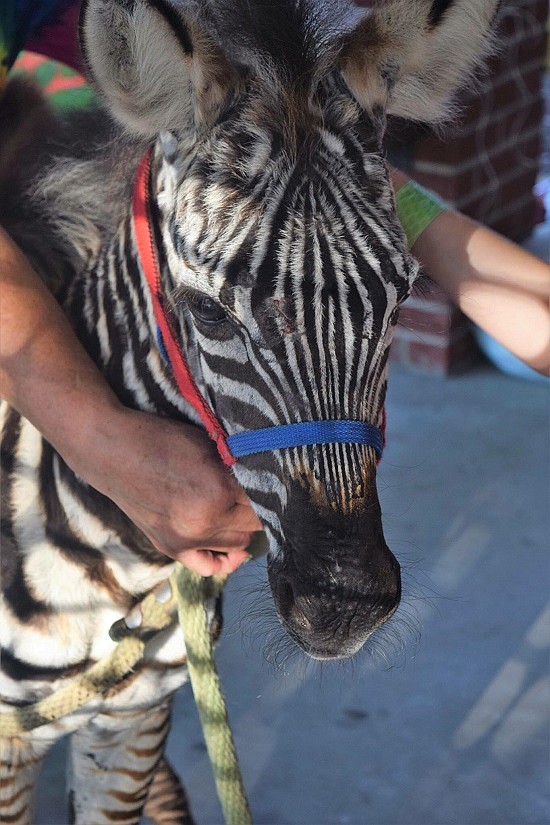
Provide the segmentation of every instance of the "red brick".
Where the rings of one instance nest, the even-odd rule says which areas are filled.
[[[415,300],[422,301],[423,308],[427,309],[432,308],[438,310],[451,304],[446,293],[440,288],[436,282],[428,278],[423,279],[421,289],[413,288],[412,296]]]
[[[528,106],[525,101],[516,97],[511,107],[502,107],[506,113],[503,117],[499,111],[495,111],[495,116],[489,123],[485,131],[485,141],[487,145],[497,147],[507,139],[515,137],[533,130],[541,123],[544,112],[544,99],[540,92],[530,100]],[[462,145],[469,148],[473,154],[478,150],[475,141],[477,131],[473,123],[471,133],[463,138]]]
[[[399,362],[421,371],[426,371],[444,375],[459,371],[470,365],[477,355],[476,349],[470,333],[465,333],[447,346],[435,347],[429,343],[418,340],[402,341],[399,353]]]
[[[478,149],[479,135],[477,129],[477,123],[473,122],[467,125],[453,136],[443,139],[433,136],[429,136],[418,142],[415,152],[415,160],[454,165],[460,164],[476,156]],[[518,135],[518,123],[522,133],[529,131],[541,123],[544,110],[544,101],[541,93],[526,108],[525,101],[516,98],[512,107],[507,107],[506,116],[502,117],[499,112],[495,119],[489,121],[483,136],[484,144],[492,151],[498,151],[498,146],[508,139]]]
[[[411,173],[416,181],[423,186],[435,192],[447,201],[452,202],[456,200],[458,196],[458,192],[459,182],[457,178],[453,176],[446,176],[423,172],[413,169]]]
[[[525,205],[522,209],[515,213],[502,218],[497,219],[490,224],[492,229],[517,242],[523,242],[531,233],[535,224],[535,220],[537,204],[535,196],[531,202]]]
[[[474,208],[477,215],[479,203],[485,203],[488,210],[493,211],[493,204],[502,206],[512,198],[527,194],[533,187],[537,179],[538,157],[541,145],[540,136],[505,152],[495,158],[490,158],[487,167],[479,166],[459,178],[457,186],[457,201],[461,208]]]
[[[500,81],[493,84],[491,100],[492,108],[497,111],[500,107],[509,105],[511,102],[522,97],[526,92],[532,95],[537,95],[540,89],[542,76],[544,72],[544,52],[542,52],[539,61],[536,66],[528,69],[517,67],[521,76],[520,83],[514,81],[514,77],[509,77],[505,80]]]
[[[495,55],[489,59],[485,65],[485,70],[494,77],[497,85],[499,81],[499,75],[505,72],[509,72],[511,66],[525,67],[537,61],[544,52],[546,36],[545,26],[539,22],[532,25],[512,32],[510,36],[503,34],[501,36],[503,43],[506,37],[509,37],[502,52]]]
[[[499,181],[497,171],[496,186],[492,186],[493,181],[485,178],[486,188],[484,194],[466,198],[460,201],[459,206],[464,213],[480,220],[489,223],[494,219],[498,219],[499,215],[503,208],[512,207],[514,202],[521,203],[520,209],[524,206],[525,197],[531,194],[536,180],[536,166],[534,163],[532,169],[523,169],[519,167],[517,176],[505,182]],[[512,162],[518,165],[517,158],[510,159],[510,165],[513,170]]]
[[[520,64],[505,62],[491,76],[481,80],[470,89],[460,94],[457,99],[459,110],[459,117],[455,127],[458,132],[477,122],[490,105],[492,111],[498,111],[504,107],[508,108],[515,101],[525,103],[526,95],[526,88],[528,96],[538,96],[540,89],[541,77],[544,72],[545,49],[541,48],[539,61],[534,66],[532,61],[524,66]]]
[[[531,231],[534,223],[536,200],[531,194],[535,181],[540,150],[542,129],[537,129],[543,117],[542,82],[546,52],[545,24],[547,15],[547,0],[507,0],[502,11],[502,24],[498,38],[503,47],[488,63],[487,73],[476,90],[473,83],[461,96],[462,114],[456,126],[437,134],[419,125],[406,127],[399,121],[392,122],[388,145],[400,148],[405,163],[412,164],[411,173],[416,180],[451,201],[459,201],[465,211],[514,239],[521,240]],[[426,304],[416,298],[403,308],[400,323],[397,328],[391,358],[412,367],[445,375],[463,368],[475,358],[476,349],[466,321],[438,288],[432,286]],[[491,169],[487,168],[485,157],[478,157],[480,144],[489,157]],[[437,174],[430,164],[442,164],[444,174]],[[415,164],[427,164],[428,169],[422,172]]]
[[[477,349],[465,318],[459,314],[460,324],[448,335],[439,335],[423,330],[415,334],[409,330],[397,327],[394,340],[390,354],[391,360],[418,370],[431,371],[440,374],[448,374],[459,371],[470,365],[477,356]]]
[[[548,12],[548,7],[547,0],[527,0],[527,2],[517,2],[517,0],[509,0],[503,6],[499,14],[499,19],[498,34],[500,38],[513,36],[518,30],[518,26],[523,24],[518,22],[518,15],[528,12],[530,19],[538,21],[543,27],[546,23]]]
[[[466,172],[446,175],[439,175],[418,170],[413,171],[415,180],[431,189],[450,202],[457,204],[462,211],[483,221],[490,221],[493,213],[505,204],[522,197],[532,190],[536,182],[542,135],[539,133],[523,141],[519,139],[516,145],[489,154],[489,166],[479,163]],[[502,181],[501,177],[508,178],[513,172],[515,177]]]

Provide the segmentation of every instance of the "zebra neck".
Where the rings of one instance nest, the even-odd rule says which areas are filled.
[[[162,360],[156,337],[156,329],[146,285],[137,256],[130,221],[128,217],[123,222],[112,239],[86,268],[75,274],[61,302],[81,342],[123,404],[133,409],[148,411],[184,421],[190,418],[171,376],[170,369]],[[158,574],[147,573],[153,584],[162,579],[163,571],[170,560],[158,553],[146,538],[114,503],[77,476],[47,442],[43,442],[40,463],[41,486],[53,499],[48,523],[57,543],[83,558],[87,552],[91,565],[96,558],[120,554],[122,546],[135,560],[158,569]],[[94,517],[90,523],[101,525],[117,537],[114,550],[102,545],[98,531],[87,527],[90,515]],[[64,490],[72,503],[68,511],[59,496]]]
[[[74,278],[63,304],[80,340],[122,403],[130,408],[164,415],[177,420],[194,421],[195,414],[181,397],[173,379],[170,368],[163,360],[159,345],[150,295],[140,262],[132,230],[131,218],[128,214],[118,229],[115,236],[100,252],[96,260]]]

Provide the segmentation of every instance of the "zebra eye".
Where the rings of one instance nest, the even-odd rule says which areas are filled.
[[[217,324],[225,320],[227,316],[223,308],[216,302],[207,296],[195,295],[188,298],[190,309],[196,318],[206,324]]]

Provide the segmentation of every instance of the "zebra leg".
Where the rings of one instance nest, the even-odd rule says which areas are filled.
[[[144,810],[144,814],[156,825],[194,825],[194,821],[190,811],[184,790],[175,772],[164,756],[155,773],[148,795]]]
[[[0,738],[0,823],[14,825],[30,825],[33,818],[34,798],[34,791],[36,780],[46,754],[53,742],[46,740],[32,741],[16,737],[11,738]]]
[[[71,820],[76,825],[105,825],[115,822],[119,825],[134,825],[138,823],[156,770],[161,761],[170,724],[171,699],[148,711],[119,711],[100,713],[85,726],[72,734],[69,768],[69,792]]]

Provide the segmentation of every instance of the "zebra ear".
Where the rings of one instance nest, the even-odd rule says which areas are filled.
[[[346,82],[360,104],[367,109],[381,107],[390,114],[426,122],[437,122],[447,115],[449,101],[479,60],[490,48],[492,26],[500,0],[384,0],[382,5],[368,13],[348,36],[340,54],[340,65]]]
[[[151,138],[163,129],[177,131],[199,128],[216,119],[235,82],[235,72],[219,49],[208,37],[186,4],[176,7],[168,0],[84,0],[80,22],[80,39],[86,63],[96,84],[114,116],[132,132]]]

